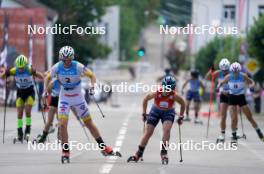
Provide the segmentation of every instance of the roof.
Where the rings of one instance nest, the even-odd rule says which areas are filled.
[[[36,0],[13,0],[16,2],[22,5],[27,8],[32,8],[41,7],[47,9],[47,16],[48,20],[52,20],[53,21],[55,17],[56,19],[58,15],[56,11],[39,2]]]

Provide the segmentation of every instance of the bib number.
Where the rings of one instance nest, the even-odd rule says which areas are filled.
[[[65,82],[67,83],[71,83],[71,82],[70,78],[65,78]]]
[[[164,108],[168,108],[168,102],[160,102],[160,107]]]

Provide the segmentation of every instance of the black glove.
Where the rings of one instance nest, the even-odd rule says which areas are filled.
[[[89,90],[89,95],[94,95],[95,94],[94,87],[91,87]]]
[[[180,125],[182,125],[184,116],[179,116],[177,120],[177,123]]]
[[[144,123],[147,119],[148,114],[144,113],[142,115],[142,120]]]

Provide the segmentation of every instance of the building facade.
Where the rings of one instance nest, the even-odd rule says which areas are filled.
[[[192,23],[196,26],[208,25],[216,27],[224,27],[226,28],[235,27],[239,30],[239,34],[235,35],[243,38],[250,28],[250,26],[254,24],[254,20],[258,19],[260,15],[264,14],[264,0],[193,0],[192,17]],[[207,33],[203,35],[194,35],[192,45],[192,53],[196,53],[199,49],[216,36],[216,34],[209,34]]]

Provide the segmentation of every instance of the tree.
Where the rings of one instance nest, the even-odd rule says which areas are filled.
[[[89,0],[91,1],[83,0],[39,0],[44,4],[53,9],[56,10],[59,15],[58,19],[57,24],[61,24],[62,27],[66,26],[75,25],[79,26],[84,28],[88,26],[95,26],[95,22],[100,20],[101,16],[105,14],[105,7],[108,5],[107,0]],[[54,39],[55,45],[54,53],[55,57],[55,61],[57,58],[59,49],[63,46],[68,45],[72,46],[75,50],[77,54],[78,60],[85,64],[88,62],[88,57],[93,59],[98,58],[103,58],[107,56],[111,51],[108,47],[104,45],[99,42],[99,35],[80,35],[76,33],[72,34],[66,34],[68,35],[61,34],[57,34]]]
[[[253,26],[251,27],[247,38],[249,46],[249,54],[252,56],[257,58],[262,65],[264,65],[264,29],[264,15],[262,15],[259,19],[255,21]]]
[[[201,48],[195,56],[196,60],[196,66],[202,74],[205,74],[212,66],[216,66],[214,67],[217,68],[219,63],[222,58],[228,58],[230,62],[238,61],[239,51],[241,39],[233,36],[227,36],[225,37],[216,37],[208,43],[208,44]]]

